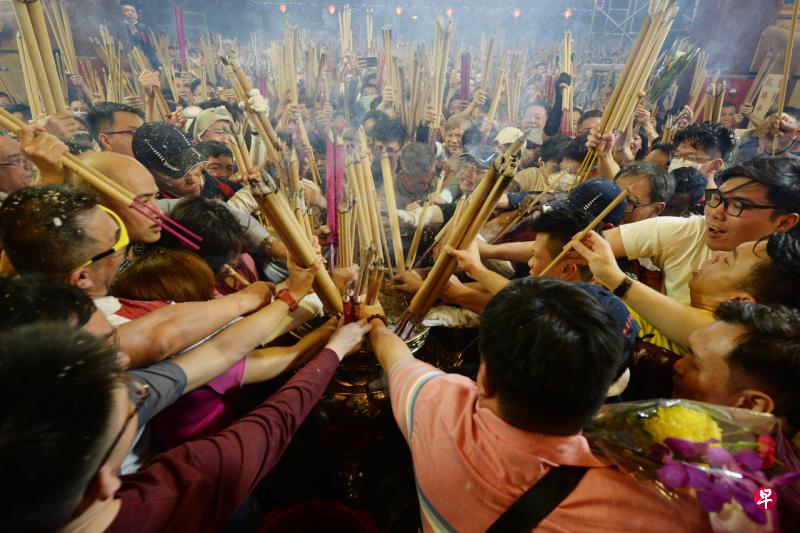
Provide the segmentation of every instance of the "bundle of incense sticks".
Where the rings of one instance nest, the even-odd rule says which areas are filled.
[[[700,98],[707,75],[706,69],[708,58],[708,54],[705,50],[701,50],[696,56],[694,70],[692,80],[690,87],[689,106],[694,112],[700,104],[698,101]]]
[[[489,110],[484,120],[484,130],[483,144],[487,144],[489,140],[489,136],[492,128],[492,124],[495,120],[497,111],[506,83],[507,70],[504,66],[498,78],[497,78]]]
[[[655,66],[658,54],[662,47],[678,10],[677,2],[673,0],[650,0],[649,10],[630,52],[624,68],[618,79],[597,129],[599,133],[619,131],[626,127],[630,121],[641,94]],[[586,180],[589,176],[597,159],[597,152],[593,149],[588,153],[579,170],[576,184]]]
[[[177,37],[177,41],[179,53],[179,58],[182,69],[184,71],[188,70],[188,64],[189,66],[185,29],[185,20],[183,6],[173,5],[173,20],[175,25]]]
[[[13,5],[21,36],[24,43],[26,55],[30,63],[32,78],[36,80],[36,94],[40,95],[46,114],[55,114],[67,110],[61,82],[52,52],[52,47],[46,25],[41,2],[37,0],[23,2],[19,0],[12,0]]]
[[[45,110],[35,75],[34,75],[29,53],[19,31],[16,36],[16,40],[20,56],[21,67],[27,100],[33,114],[36,115],[45,112]]]
[[[104,78],[97,88],[104,100],[111,101],[122,101],[124,97],[136,94],[132,83],[124,69],[123,53],[122,46],[111,35],[106,26],[101,25],[99,29],[100,33],[100,39],[93,38],[89,39],[104,67]]]
[[[200,35],[198,42],[198,48],[201,58],[201,60],[205,67],[205,73],[210,84],[214,86],[217,84],[216,65],[218,55],[217,50],[214,45],[214,40],[207,34],[204,33]]]
[[[471,57],[468,51],[461,55],[460,72],[460,92],[459,97],[461,101],[468,101],[470,94],[469,90],[470,86],[471,64]]]
[[[174,63],[174,59],[170,50],[169,36],[163,31],[156,36],[151,30],[151,37],[158,59],[162,66],[161,71],[165,80],[173,100],[177,104],[179,101],[179,95],[177,89]]]
[[[366,11],[366,50],[368,55],[370,56],[374,54],[374,41],[373,37],[374,21],[374,9],[369,7]]]
[[[518,123],[520,104],[522,97],[524,67],[527,61],[527,51],[513,53],[511,56],[510,65],[507,78],[506,90],[507,108],[509,124],[514,124]]]
[[[77,58],[68,11],[64,2],[59,0],[51,0],[44,3],[44,10],[48,22],[61,54],[60,55],[67,73],[72,74],[79,74]]]
[[[706,90],[706,95],[704,101],[703,116],[705,120],[712,122],[719,122],[723,103],[726,93],[726,83],[724,80],[720,82],[709,84]]]
[[[490,70],[495,50],[496,38],[492,36],[487,43],[485,52],[483,54],[483,60],[481,74],[482,77],[481,82],[481,90],[486,92],[488,86]]]
[[[574,119],[572,111],[573,105],[572,91],[570,86],[562,88],[562,110],[564,110],[562,126],[562,133],[573,137],[575,129]],[[564,35],[562,49],[562,70],[572,78],[573,74],[572,61],[572,40],[571,33],[568,29]]]
[[[760,94],[762,86],[765,80],[767,75],[771,73],[777,61],[777,55],[774,50],[770,49],[765,56],[761,63],[753,81],[748,90],[743,101],[743,104],[748,104],[755,105],[757,99]]]
[[[204,239],[141,200],[131,192],[97,170],[88,166],[81,160],[69,153],[65,153],[60,159],[64,167],[76,175],[86,183],[107,196],[121,202],[141,214],[166,231],[172,234],[186,246],[194,250],[199,250],[198,243]],[[0,107],[0,126],[19,136],[22,129],[25,125],[21,120]]]
[[[384,191],[391,234],[396,269],[398,273],[405,272],[406,268],[397,210],[393,172],[390,159],[384,150],[381,157],[381,167],[384,184]]]
[[[169,117],[170,113],[169,107],[159,85],[159,87],[155,87],[154,94],[154,99],[156,120],[164,121]],[[150,66],[147,59],[139,48],[134,48],[131,55],[139,71],[150,70]]]
[[[447,245],[457,249],[466,249],[473,241],[493,211],[495,206],[516,173],[516,155],[526,140],[524,134],[501,156],[489,170],[470,196],[468,203],[465,203],[462,211],[453,224],[447,238]],[[398,324],[396,332],[401,338],[407,338],[424,317],[442,293],[450,277],[456,271],[457,263],[454,257],[446,253],[440,253],[433,267]]]
[[[352,16],[352,11],[350,5],[345,5],[343,9],[339,12],[338,16],[340,39],[340,45],[342,54],[353,51],[352,40],[352,32],[351,28]]]
[[[262,178],[249,180],[249,185],[252,193],[261,210],[271,223],[276,234],[287,249],[291,257],[303,268],[310,268],[316,260],[317,256],[303,228],[299,226],[286,199],[280,191],[274,179],[262,170]],[[343,307],[342,298],[326,269],[321,268],[315,273],[314,288],[325,308],[334,313],[343,313]]]
[[[454,29],[452,19],[448,20],[446,26],[443,17],[438,17],[436,21],[434,39],[433,64],[433,87],[432,96],[433,100],[432,104],[436,117],[441,117],[445,91],[447,83],[447,70]]]
[[[0,68],[0,89],[11,97],[12,100],[17,103],[24,101],[23,93],[19,92],[19,87],[25,87],[24,78],[20,78],[19,73],[13,73],[7,68]]]
[[[789,34],[787,38],[787,45],[784,60],[784,64],[780,89],[778,100],[777,116],[782,117],[784,111],[790,74],[790,70],[792,58],[794,41],[795,37],[800,5],[800,1],[795,1],[793,9],[792,18]],[[774,157],[777,153],[779,140],[779,135],[774,135],[772,145],[772,154]]]

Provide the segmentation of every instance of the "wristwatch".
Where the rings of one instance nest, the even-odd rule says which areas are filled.
[[[622,299],[624,298],[630,289],[633,283],[632,279],[626,276],[622,282],[611,292],[616,296]]]
[[[276,293],[276,297],[284,301],[288,306],[290,312],[294,312],[298,309],[299,305],[298,303],[287,288],[285,288],[280,290]]]

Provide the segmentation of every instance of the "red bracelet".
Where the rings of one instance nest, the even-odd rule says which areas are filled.
[[[374,315],[369,316],[366,323],[370,323],[373,319],[377,319],[381,320],[384,324],[384,325],[388,326],[388,324],[387,320],[384,315],[376,314],[372,314]]]

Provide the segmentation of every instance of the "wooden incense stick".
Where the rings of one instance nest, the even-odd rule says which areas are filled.
[[[386,202],[392,240],[392,244],[396,268],[399,273],[405,272],[406,268],[397,212],[397,207],[395,195],[394,180],[391,164],[388,154],[384,151],[381,157],[381,167],[384,184],[384,191]]]

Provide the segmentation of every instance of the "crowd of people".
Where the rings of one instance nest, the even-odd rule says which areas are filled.
[[[174,102],[165,86],[170,113],[160,121],[155,110],[163,79],[157,69],[140,72],[141,95],[114,102],[100,100],[77,75],[70,82],[70,111],[46,117],[0,93],[0,105],[28,123],[19,133],[0,134],[0,393],[6,407],[0,417],[0,516],[3,531],[221,531],[234,526],[257,486],[276,465],[345,358],[367,344],[386,374],[393,416],[411,452],[423,531],[501,531],[514,504],[531,491],[548,504],[514,529],[558,531],[725,531],[693,499],[669,500],[622,471],[590,445],[582,431],[604,404],[652,398],[680,398],[774,415],[789,442],[800,424],[800,110],[789,107],[759,119],[751,106],[725,101],[719,122],[697,121],[689,106],[637,108],[627,132],[602,132],[604,98],[565,110],[561,90],[585,91],[586,79],[559,72],[554,58],[531,55],[523,65],[523,97],[518,113],[510,113],[504,100],[490,118],[491,97],[481,89],[479,60],[473,65],[466,102],[455,87],[448,88],[440,117],[429,104],[418,124],[400,112],[410,95],[345,50],[338,65],[347,88],[338,101],[309,95],[308,73],[298,73],[299,100],[255,88],[240,102],[233,90],[207,84],[192,70],[175,72],[179,96]],[[384,186],[392,182],[402,248],[407,254],[417,232],[422,236],[415,267],[386,280],[383,291],[415,295],[439,254],[455,257],[459,267],[437,299],[442,308],[455,309],[439,327],[478,326],[479,359],[455,372],[419,360],[395,333],[381,305],[360,305],[353,321],[325,313],[313,287],[316,271],[327,268],[341,293],[351,287],[359,267],[337,268],[329,252],[328,139],[334,131],[350,153],[361,153],[364,132],[383,221],[391,239]],[[250,112],[266,114],[278,135],[279,153],[297,152],[303,204],[313,216],[315,263],[305,269],[261,211],[249,183],[285,163],[268,159]],[[524,137],[515,175],[480,236],[463,250],[441,245],[438,235],[509,147]],[[155,215],[150,217],[69,171],[63,161],[68,152],[131,193]],[[122,3],[129,39],[161,69],[134,5]],[[545,492],[563,466],[582,471],[566,493],[556,496]],[[241,392],[274,379],[276,391],[251,409]],[[202,238],[196,251],[158,222],[166,217]],[[285,336],[307,322],[318,326],[291,344]],[[679,123],[669,143],[662,141],[665,121],[671,114]],[[239,137],[254,155],[251,168],[242,168]],[[790,529],[800,513],[786,505],[781,523]],[[584,181],[582,165],[590,150],[598,161]],[[386,154],[394,179],[384,181],[381,159]],[[626,199],[592,225],[623,190]]]

